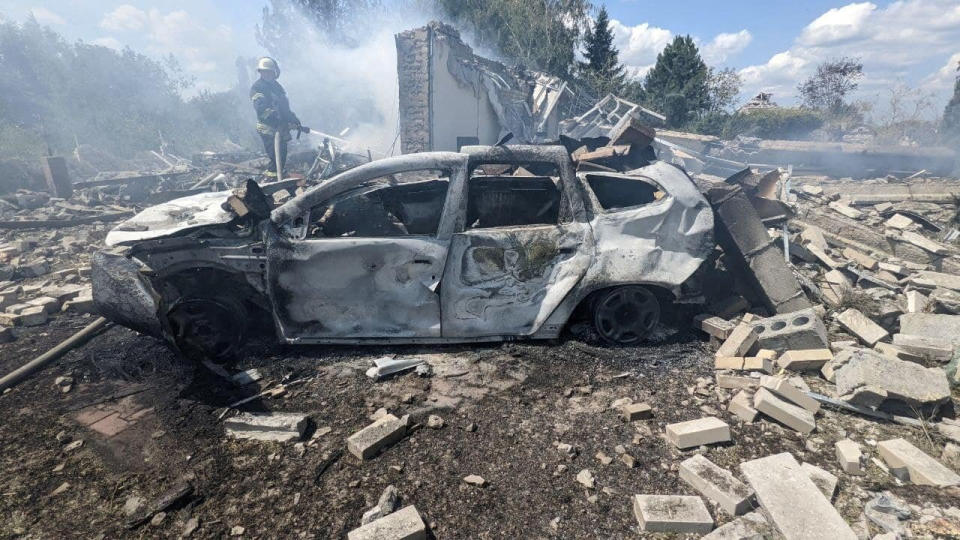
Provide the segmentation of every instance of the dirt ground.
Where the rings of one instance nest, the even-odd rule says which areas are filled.
[[[633,493],[698,494],[678,477],[677,464],[696,451],[735,473],[741,461],[787,451],[840,477],[839,493],[833,504],[857,528],[870,491],[887,489],[917,506],[960,507],[960,490],[901,485],[873,463],[866,477],[847,476],[837,468],[833,443],[846,435],[867,444],[900,435],[932,454],[945,443],[938,435],[831,411],[818,416],[818,430],[806,438],[767,420],[745,425],[724,409],[730,391],[713,386],[712,353],[694,332],[682,329],[649,346],[612,349],[570,336],[559,342],[513,342],[486,346],[402,347],[283,347],[262,343],[251,345],[234,369],[259,368],[265,377],[254,386],[238,387],[202,367],[187,366],[158,341],[116,326],[0,398],[0,538],[176,538],[191,517],[200,522],[192,538],[216,538],[238,533],[250,538],[344,538],[390,483],[398,488],[402,505],[415,504],[435,538],[642,538],[629,501]],[[284,396],[257,399],[238,408],[245,411],[289,411],[309,414],[312,422],[302,444],[286,444],[226,439],[220,417],[226,405],[283,379],[304,381],[290,386]],[[419,428],[380,455],[363,463],[345,451],[345,438],[371,422],[369,416],[381,406],[424,427],[428,414],[439,414],[447,424],[442,429]],[[44,327],[26,330],[15,342],[0,345],[0,372],[8,372],[90,322],[91,318],[65,314]],[[680,452],[661,437],[667,423],[717,415],[732,425],[731,444]],[[77,412],[94,405],[132,399],[148,413],[127,429],[109,438],[77,422]],[[158,522],[129,527],[124,505],[137,495],[148,501],[186,481],[194,490]],[[435,368],[428,379],[409,372],[377,383],[363,374],[374,359],[385,355],[424,358]],[[628,424],[609,405],[624,396],[653,405],[653,420]],[[590,469],[597,487],[589,491],[574,480],[580,470]],[[71,392],[62,393],[53,381],[64,374],[75,378]],[[555,449],[556,441],[574,445],[579,454],[572,459]],[[618,444],[637,461],[632,469],[617,459]],[[489,482],[483,489],[464,483],[462,479],[475,473]],[[718,525],[732,518],[711,505]],[[607,465],[594,456],[600,452],[615,459]],[[72,451],[69,441],[84,441]]]

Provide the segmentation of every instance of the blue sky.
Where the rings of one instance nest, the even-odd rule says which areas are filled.
[[[744,82],[742,100],[762,90],[774,92],[774,99],[785,104],[795,103],[797,83],[811,73],[820,61],[849,54],[863,59],[866,74],[858,98],[882,102],[891,87],[901,84],[927,92],[940,110],[947,100],[960,58],[960,0],[916,0],[853,2],[816,0],[723,2],[700,0],[665,2],[661,0],[609,0],[604,2],[614,22],[616,43],[631,73],[640,76],[654,64],[657,53],[676,35],[690,34],[697,40],[708,64],[738,69]],[[0,17],[20,21],[29,13],[65,36],[114,47],[128,46],[151,55],[175,54],[201,88],[218,89],[230,86],[235,79],[234,59],[239,55],[255,56],[261,53],[252,33],[265,0],[0,0]],[[427,14],[413,18],[426,20]]]

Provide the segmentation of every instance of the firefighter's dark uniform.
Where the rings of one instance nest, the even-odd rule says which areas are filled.
[[[290,130],[298,127],[300,122],[296,115],[290,110],[288,99],[282,86],[275,80],[269,81],[261,78],[255,81],[251,88],[250,94],[257,116],[257,130],[261,137],[265,150],[270,162],[266,174],[270,176],[276,176],[277,172],[276,155],[274,143],[274,137],[278,130],[281,134],[280,151],[281,169],[285,165],[287,150],[287,143],[291,139]]]

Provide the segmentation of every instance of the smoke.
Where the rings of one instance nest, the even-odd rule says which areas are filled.
[[[371,151],[375,157],[399,152],[398,133],[398,84],[396,50],[394,35],[401,31],[424,24],[430,17],[426,14],[408,11],[398,14],[393,10],[390,18],[379,14],[370,14],[361,21],[355,21],[358,31],[356,43],[348,44],[325,35],[307,16],[295,11],[284,13],[279,26],[271,29],[281,37],[275,53],[281,68],[280,82],[286,90],[293,110],[305,126],[337,137],[343,132],[351,150]],[[320,135],[312,135],[307,142],[313,145],[319,144]]]

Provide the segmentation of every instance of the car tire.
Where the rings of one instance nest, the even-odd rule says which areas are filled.
[[[596,332],[607,343],[623,346],[634,346],[645,340],[660,321],[661,309],[658,299],[648,288],[636,285],[628,285],[614,288],[601,292],[593,303],[593,321]]]
[[[173,340],[178,350],[187,357],[196,360],[207,359],[222,363],[232,360],[238,351],[246,335],[247,311],[242,301],[228,295],[218,296],[195,296],[178,299],[171,307],[168,314]]]

